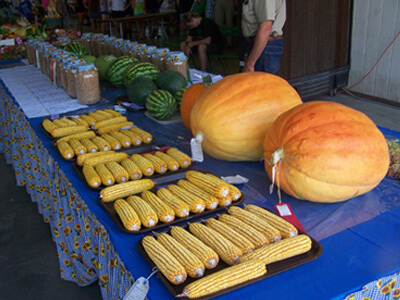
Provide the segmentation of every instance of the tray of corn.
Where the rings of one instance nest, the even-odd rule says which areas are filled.
[[[172,226],[168,229],[144,236],[137,245],[139,250],[151,267],[156,267],[158,271],[158,276],[174,297],[188,299],[209,299],[229,292],[319,258],[322,252],[322,247],[320,243],[271,211],[255,205],[248,205],[243,208],[236,206],[229,207],[226,213],[210,216],[199,221],[188,223],[182,226]]]
[[[202,171],[189,170],[175,175],[168,180],[167,177],[160,179],[141,179],[118,184],[104,188],[100,192],[98,200],[113,220],[122,231],[133,234],[140,234],[162,229],[186,221],[190,221],[196,218],[203,217],[219,212],[225,212],[228,207],[241,204],[245,199],[239,188],[222,180],[213,174]]]

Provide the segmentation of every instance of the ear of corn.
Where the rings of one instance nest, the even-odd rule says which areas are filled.
[[[74,139],[69,140],[69,143],[72,148],[74,151],[75,155],[78,155],[85,154],[87,151],[86,147],[80,142],[80,140],[74,138]]]
[[[112,152],[106,151],[108,152],[103,152],[102,155],[94,156],[89,157],[84,160],[83,165],[87,164],[94,165],[102,163],[105,163],[109,161],[114,161],[119,162],[128,157],[128,155],[127,154],[122,152],[118,153]]]
[[[95,136],[96,136],[95,132],[91,131],[88,130],[88,131],[79,132],[74,134],[69,135],[58,139],[57,142],[65,141],[69,141],[71,139],[75,138],[79,140],[87,138],[91,138]]]
[[[113,185],[105,188],[100,191],[100,198],[105,202],[110,202],[115,200],[119,198],[123,198],[131,195],[143,192],[145,190],[151,190],[154,186],[154,182],[149,179],[139,179],[141,180],[130,181]]]
[[[141,224],[140,220],[138,216],[132,206],[128,204],[129,203],[122,199],[117,199],[114,203],[114,207],[118,215],[119,216],[124,227],[125,228],[130,231],[136,231],[140,230]]]
[[[153,154],[157,157],[163,160],[167,165],[169,171],[175,171],[179,169],[179,163],[172,157],[168,155],[161,151],[157,151]]]
[[[111,132],[119,130],[123,128],[123,129],[128,128],[134,125],[133,122],[127,121],[125,122],[123,122],[106,126],[102,127],[101,127],[97,130],[100,135]]]
[[[52,121],[54,125],[56,125],[57,128],[63,128],[70,127],[70,125],[68,123],[64,122],[59,118],[57,119],[53,119]]]
[[[230,205],[232,204],[232,200],[231,196],[228,196],[224,198],[219,198],[219,204],[221,207],[225,207]]]
[[[141,195],[142,199],[143,199],[154,209],[158,216],[159,220],[166,223],[173,221],[175,218],[175,214],[172,208],[170,207],[160,199],[157,195],[150,191],[143,191]]]
[[[262,247],[268,244],[269,243],[269,239],[262,233],[256,230],[249,225],[239,219],[238,219],[227,214],[223,214],[219,216],[218,220],[224,223],[233,229],[253,243],[256,248]]]
[[[152,142],[153,140],[153,139],[152,135],[148,132],[141,129],[137,127],[131,127],[129,130],[139,135],[141,138],[143,142],[143,143],[148,144]]]
[[[94,144],[90,139],[84,138],[85,139],[81,139],[80,141],[85,148],[87,149],[87,153],[93,153],[98,151],[98,149],[97,145]]]
[[[245,210],[250,212],[256,215],[266,221],[272,226],[279,230],[281,232],[282,238],[287,238],[296,236],[298,233],[298,231],[296,227],[284,219],[267,210],[262,208],[255,205],[246,205],[244,208]]]
[[[166,154],[167,154],[174,158],[179,164],[181,168],[186,168],[190,166],[191,164],[191,158],[187,155],[176,148],[172,147],[171,147],[166,150]]]
[[[114,161],[109,161],[105,163],[105,164],[107,168],[112,173],[114,177],[116,182],[119,183],[125,182],[129,180],[129,175],[127,171],[118,163]]]
[[[149,160],[138,154],[132,154],[130,158],[134,163],[138,165],[140,169],[141,169],[144,176],[152,176],[154,173],[154,167],[152,163]]]
[[[187,276],[185,269],[161,244],[153,237],[149,236],[145,236],[142,240],[143,247],[150,258],[155,264],[159,269],[164,276],[172,283],[177,285],[182,283],[186,280]]]
[[[265,221],[254,214],[247,211],[242,208],[234,206],[231,206],[228,210],[229,214],[241,220],[260,232],[261,232],[268,237],[270,243],[279,241],[282,237],[280,231],[275,228]]]
[[[73,158],[75,155],[75,153],[73,149],[69,144],[69,143],[65,141],[60,141],[62,142],[57,142],[57,147],[59,152],[63,158],[68,160]]]
[[[99,187],[101,183],[101,179],[99,175],[96,171],[93,166],[87,165],[82,168],[82,172],[84,176],[86,181],[90,187],[94,188],[98,188]]]
[[[167,233],[163,233],[157,236],[157,240],[175,257],[178,262],[183,265],[188,275],[193,278],[199,278],[203,276],[205,271],[205,267],[198,257],[196,256],[188,250],[181,244],[171,236]]]
[[[139,217],[140,221],[141,220],[142,225],[148,228],[154,227],[158,222],[158,218],[157,214],[151,206],[145,201],[141,198],[137,196],[129,196],[126,201],[132,206]]]
[[[108,113],[104,112],[101,110],[97,110],[88,114],[88,115],[92,117],[96,120],[96,123],[106,119],[108,119],[112,117],[112,115]]]
[[[97,146],[100,151],[104,151],[105,152],[111,150],[111,146],[109,142],[108,142],[103,138],[100,136],[94,136],[96,137],[92,137],[91,140]]]
[[[56,138],[61,137],[81,132],[87,131],[87,128],[84,126],[80,126],[76,125],[78,126],[64,127],[54,128],[51,132],[52,137]]]
[[[191,193],[184,189],[176,185],[172,184],[169,184],[167,188],[170,192],[180,199],[188,204],[190,208],[190,211],[194,213],[200,213],[204,211],[206,207],[205,202],[200,198]]]
[[[110,144],[112,150],[117,150],[121,149],[122,146],[120,142],[114,137],[107,133],[100,136]]]
[[[109,113],[111,115],[113,116],[111,117],[117,117],[122,116],[121,113],[118,112],[114,110],[110,109],[104,109],[104,112]]]
[[[154,167],[155,172],[161,174],[165,173],[168,169],[167,164],[162,160],[153,154],[147,153],[142,156],[144,157],[150,161],[151,161]]]
[[[179,217],[186,217],[189,215],[190,209],[188,204],[177,197],[171,193],[168,189],[164,188],[161,188],[157,190],[157,196],[174,210],[175,215]]]
[[[115,179],[113,175],[104,164],[98,164],[94,166],[94,168],[95,170],[100,177],[102,183],[106,186],[110,186],[114,184],[115,183]],[[91,166],[89,165],[84,165],[83,167],[87,166]]]
[[[70,119],[66,117],[61,117],[63,118],[59,118],[59,122],[60,121],[65,124],[66,124],[66,128],[67,127],[77,126],[77,124],[73,121]]]
[[[127,148],[131,146],[132,145],[132,141],[131,141],[130,137],[124,134],[119,131],[113,131],[109,133],[109,134],[117,139],[121,144],[124,148]]]
[[[132,131],[124,129],[119,131],[121,132],[121,133],[129,137],[132,143],[132,145],[137,146],[141,145],[142,143],[143,142],[141,137]]]
[[[200,259],[203,263],[207,269],[213,269],[218,265],[219,261],[219,257],[217,253],[211,248],[205,244],[203,242],[186,230],[182,228],[177,226],[172,226],[170,232],[170,234],[181,244]]]
[[[141,178],[142,178],[142,172],[138,165],[136,165],[133,161],[128,158],[125,158],[120,162],[122,167],[127,171],[131,180],[137,180]]]
[[[180,297],[197,298],[210,295],[211,294],[234,286],[265,275],[268,272],[265,266],[260,260],[251,260],[240,264],[226,268],[197,280],[185,286],[183,290],[182,294],[175,296]]]
[[[235,201],[239,200],[242,196],[242,194],[240,190],[235,186],[231,184],[230,185],[230,194],[233,201]]]
[[[97,130],[98,129],[105,126],[116,124],[123,122],[127,122],[127,118],[123,116],[118,116],[120,117],[114,117],[107,119],[105,119],[96,123],[93,127],[93,129]]]
[[[58,126],[53,123],[50,119],[44,119],[42,123],[42,127],[49,133],[51,133],[53,129],[57,128]]]
[[[90,127],[89,123],[85,120],[83,118],[77,117],[78,118],[74,118],[70,119],[76,124],[74,125],[80,125],[84,126],[88,128]]]
[[[202,189],[188,181],[184,179],[182,179],[177,182],[178,186],[182,187],[183,188],[189,192],[197,196],[202,199],[205,203],[206,204],[206,208],[210,210],[217,208],[219,204],[219,199],[206,192],[206,191]]]
[[[270,244],[265,247],[257,249],[254,251],[246,254],[240,258],[240,262],[244,262],[253,259],[260,259],[263,263],[268,264],[285,259],[308,252],[312,246],[312,242],[310,238],[306,235],[302,234],[294,237],[284,239],[275,243]]]
[[[96,119],[94,117],[87,115],[83,114],[79,116],[81,117],[80,118],[87,122],[89,125],[89,126],[93,127],[96,123]]]
[[[116,154],[117,153],[113,151],[109,151],[107,152],[101,152],[87,153],[82,155],[78,155],[77,158],[76,163],[77,161],[78,166],[83,166],[84,162],[87,158],[98,157],[106,154],[110,154],[112,153]]]
[[[213,178],[204,173],[197,171],[196,171],[191,170],[186,172],[186,176],[187,180],[188,180],[199,187],[205,190],[209,193],[218,198],[226,198],[230,193],[230,188],[228,184],[224,182],[220,182],[220,181]]]

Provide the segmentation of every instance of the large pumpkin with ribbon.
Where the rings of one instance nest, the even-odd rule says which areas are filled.
[[[298,199],[316,202],[340,202],[368,192],[378,185],[387,173],[390,159],[386,139],[371,119],[361,112],[341,104],[324,101],[312,101],[295,107],[279,116],[267,132],[264,142],[265,169],[272,181],[288,194]]]

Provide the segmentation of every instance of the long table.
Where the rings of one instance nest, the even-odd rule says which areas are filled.
[[[6,86],[0,83],[1,103],[0,120],[2,129],[0,148],[9,163],[13,165],[18,185],[25,187],[49,226],[59,254],[60,276],[81,286],[87,285],[98,280],[103,299],[122,299],[137,278],[150,276],[152,270],[139,251],[137,245],[143,235],[134,235],[122,232],[103,208],[98,199],[98,191],[90,190],[82,181],[69,162],[62,160],[41,126],[42,118],[27,118]],[[283,201],[289,203],[308,234],[319,241],[324,249],[322,255],[315,260],[221,296],[218,299],[326,299],[342,299],[352,292],[359,291],[352,297],[361,299],[367,293],[375,293],[375,299],[386,296],[379,292],[386,282],[397,280],[392,290],[400,285],[400,256],[400,183],[398,179],[385,178],[378,187],[366,194],[342,203],[324,204],[297,200],[283,193]],[[269,194],[270,183],[261,162],[239,163],[220,161],[206,155],[203,163],[194,163],[193,169],[206,170],[220,176],[239,174],[249,179],[248,183],[240,187],[245,197],[245,204],[255,204],[271,209],[278,201],[277,193]],[[152,133],[157,143],[176,147],[189,154],[191,133],[179,122],[168,125],[161,125],[145,116],[142,111],[127,112],[126,116],[141,128]],[[175,299],[156,275],[150,278],[149,299]],[[113,107],[113,98],[125,94],[125,89],[102,85],[102,96],[109,101],[100,108]],[[400,138],[400,133],[384,128],[379,128],[387,138]],[[363,286],[370,282],[369,288],[361,290]],[[99,106],[87,108],[95,110]]]

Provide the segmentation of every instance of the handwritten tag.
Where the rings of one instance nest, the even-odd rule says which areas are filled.
[[[304,228],[303,227],[298,219],[292,210],[289,204],[285,203],[279,203],[274,206],[275,210],[279,216],[280,216],[287,221],[295,226],[299,229],[305,232]]]
[[[135,282],[133,286],[129,289],[128,293],[124,296],[123,300],[142,300],[146,298],[149,288],[149,280],[143,277],[139,277]]]
[[[195,138],[192,138],[190,142],[192,157],[191,156],[192,161],[204,162],[204,155],[202,150],[201,141]]]
[[[243,184],[248,182],[250,180],[240,175],[237,175],[235,176],[220,177],[226,182],[232,184]]]

